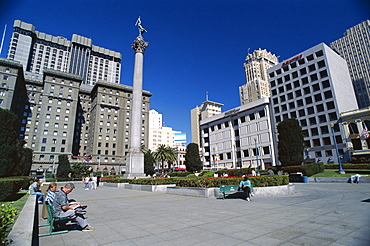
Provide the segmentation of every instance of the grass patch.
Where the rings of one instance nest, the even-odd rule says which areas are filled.
[[[348,169],[350,170],[343,170],[347,173],[343,174],[339,174],[338,170],[334,169],[325,169],[323,173],[319,173],[311,176],[312,177],[350,177],[351,175],[355,175],[355,174],[360,172],[358,171],[364,171],[368,173],[363,173],[359,175],[369,175],[370,177],[370,170],[354,170]]]
[[[7,201],[1,203],[3,203],[8,204],[14,202],[13,206],[17,209],[18,213],[22,210],[28,198],[29,194],[26,192],[18,192],[18,193],[13,195],[9,197],[8,197]]]
[[[15,218],[14,222],[13,223],[8,221],[9,220],[5,220],[7,226],[6,227],[2,227],[1,232],[1,237],[0,244],[3,245],[1,241],[5,240],[10,231],[17,219],[27,200],[29,196],[30,195],[26,192],[19,192],[15,194],[14,194],[7,198],[7,201],[1,202],[0,203],[0,204],[4,204],[7,205],[12,204],[13,210],[15,213],[14,208],[17,212],[17,216],[11,218]],[[10,212],[10,210],[7,211]]]

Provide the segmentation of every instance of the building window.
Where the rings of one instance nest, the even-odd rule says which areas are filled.
[[[321,128],[320,126],[321,132],[322,134],[326,134],[330,132],[329,131],[328,126],[322,126]]]

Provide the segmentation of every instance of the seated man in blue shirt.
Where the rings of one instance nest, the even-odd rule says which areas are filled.
[[[82,214],[77,214],[75,208],[74,210],[75,207],[70,206],[67,195],[72,192],[75,187],[73,183],[67,183],[64,188],[62,188],[60,192],[57,193],[53,203],[55,217],[68,217],[74,220],[81,226],[83,232],[84,231],[93,231],[94,229],[93,227],[89,226],[86,220]]]

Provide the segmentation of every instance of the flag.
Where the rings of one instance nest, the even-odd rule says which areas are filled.
[[[87,163],[88,162],[91,160],[91,157],[84,157],[84,159]]]
[[[363,135],[365,139],[369,138],[369,134],[366,124],[364,124],[363,133]]]

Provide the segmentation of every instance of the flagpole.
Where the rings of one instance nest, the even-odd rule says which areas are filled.
[[[7,25],[6,23],[4,30],[1,43],[0,48],[0,56],[2,52],[2,49],[3,45],[6,32],[7,26]]]
[[[334,132],[334,123],[331,123],[330,126],[332,130],[332,133],[335,146],[336,150],[337,160],[338,158],[339,170],[339,174],[345,174],[345,172],[342,167],[341,160],[338,149],[337,143]]]

